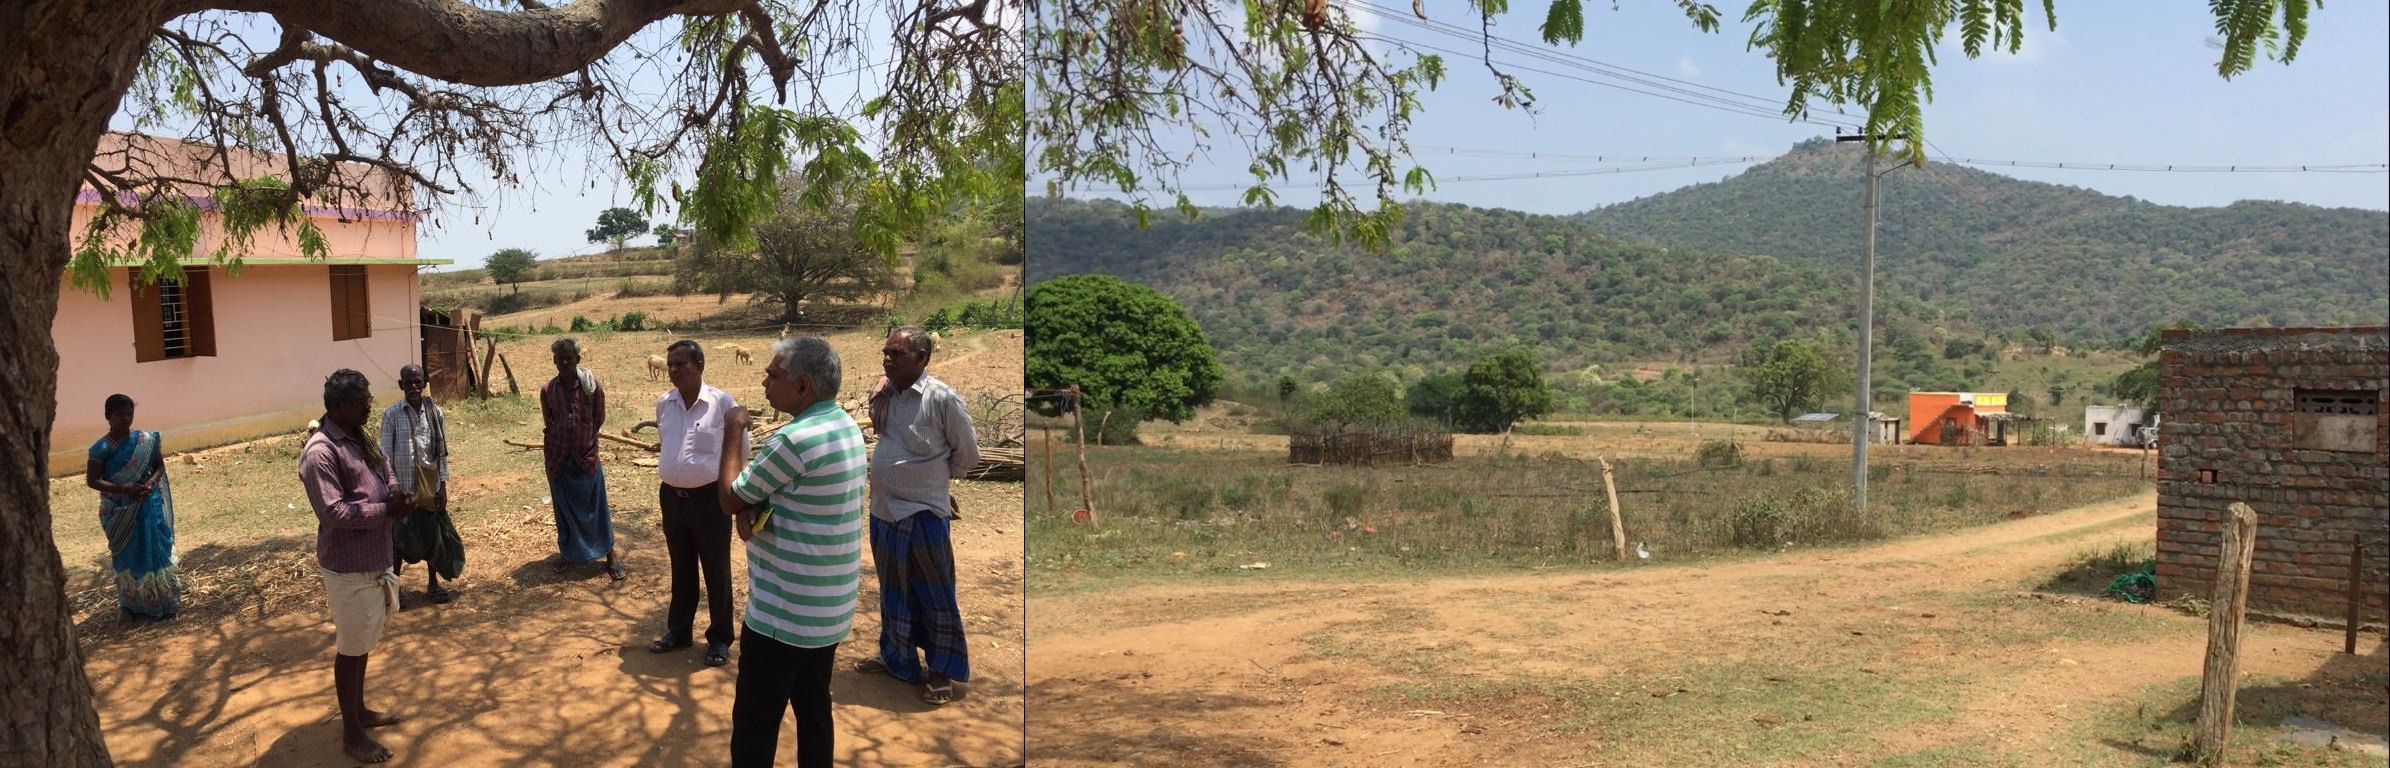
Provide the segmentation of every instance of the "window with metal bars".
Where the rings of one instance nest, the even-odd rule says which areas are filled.
[[[137,271],[128,270],[135,350],[137,362],[150,362],[173,359],[216,356],[216,348],[213,323],[211,270],[205,267],[192,267],[185,270],[179,281],[164,277],[154,284],[142,285]]]

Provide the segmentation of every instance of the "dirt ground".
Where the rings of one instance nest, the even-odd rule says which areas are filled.
[[[651,656],[644,645],[661,631],[668,598],[668,563],[656,518],[654,470],[630,464],[642,452],[603,442],[618,545],[630,577],[611,583],[593,567],[550,573],[555,536],[535,453],[504,447],[500,439],[538,440],[537,407],[516,402],[464,423],[451,403],[452,432],[460,431],[451,502],[469,560],[452,604],[432,605],[423,597],[420,565],[404,574],[405,611],[394,616],[370,669],[369,705],[409,719],[376,735],[398,754],[391,765],[725,765],[738,652],[729,668],[706,668],[695,650]],[[200,452],[199,465],[174,462],[187,593],[184,616],[165,624],[121,626],[108,600],[89,600],[77,622],[107,741],[118,764],[134,766],[351,765],[338,751],[339,720],[331,689],[331,632],[312,567],[313,526],[302,498],[291,512],[282,502],[298,494],[288,456],[296,443],[287,437],[247,454],[236,446]],[[933,708],[919,701],[917,688],[845,669],[874,649],[878,591],[868,574],[833,686],[839,762],[852,765],[1015,765],[1024,759],[1025,632],[1020,483],[957,482],[964,520],[954,525],[958,583],[975,675],[963,701]],[[670,340],[657,332],[583,336],[586,363],[607,382],[610,432],[652,416],[654,399],[668,384],[647,379],[643,360]],[[963,392],[1019,392],[1022,341],[1018,330],[951,336],[931,369]],[[52,500],[73,594],[105,595],[98,572],[105,550],[89,511],[95,502],[76,476],[53,483]],[[708,336],[708,381],[761,408],[761,369],[775,331],[761,336]],[[847,367],[841,400],[856,405],[878,371],[877,330],[831,335]],[[503,346],[526,393],[554,374],[543,336]],[[744,551],[733,547],[734,597],[744,605]],[[716,345],[740,343],[759,359],[740,364]],[[794,750],[793,722],[783,727],[782,754]]]
[[[1755,559],[1522,574],[1385,581],[1267,580],[1137,585],[1031,597],[1031,741],[1037,766],[2139,765],[2169,746],[2127,734],[2105,741],[2092,723],[2157,716],[2158,711],[2095,715],[2115,702],[2176,701],[2149,691],[2200,675],[2206,621],[2161,608],[2028,592],[2087,548],[2152,536],[2155,497],[2142,497],[1929,538]],[[2243,679],[2289,678],[2311,714],[2376,734],[2385,731],[2381,637],[2368,632],[2357,659],[2339,655],[2339,632],[2253,623],[2244,633]]]

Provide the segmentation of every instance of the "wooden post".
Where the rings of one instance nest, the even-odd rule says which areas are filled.
[[[1053,486],[1053,466],[1055,459],[1052,442],[1052,429],[1050,425],[1041,430],[1044,437],[1044,462],[1043,460],[1045,494],[1048,513],[1055,511],[1054,491]]]
[[[497,356],[498,361],[507,378],[510,394],[519,395],[519,389],[515,378],[511,372],[511,366],[502,354]]]
[[[1618,561],[1625,562],[1627,557],[1626,548],[1626,538],[1624,533],[1617,492],[1615,488],[1612,468],[1606,458],[1597,456],[1602,472],[1608,504],[1608,510],[1613,532],[1615,555]]]
[[[2235,502],[2229,508],[2229,519],[2223,527],[2214,590],[2211,596],[2208,649],[2205,660],[2194,747],[2195,760],[2205,766],[2221,766],[2230,735],[2237,685],[2238,637],[2245,613],[2249,573],[2256,540],[2257,513],[2245,503]]]
[[[2356,642],[2360,617],[2361,589],[2363,565],[2362,535],[2352,534],[2350,539],[2352,548],[2348,569],[2347,599],[2344,644],[2344,653],[2352,655],[2356,654]]]
[[[484,335],[483,340],[487,342],[487,349],[484,354],[479,369],[482,375],[479,384],[479,393],[482,398],[490,397],[492,384],[490,380],[493,376],[495,371],[493,367],[496,354],[496,337]]]
[[[1087,511],[1090,528],[1100,528],[1093,505],[1091,495],[1091,485],[1086,460],[1084,422],[1084,401],[1076,385],[1071,386],[1074,420],[1077,438],[1075,442],[1082,495],[1082,509]]]

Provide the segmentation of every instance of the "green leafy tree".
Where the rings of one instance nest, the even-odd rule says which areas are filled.
[[[624,248],[630,238],[649,232],[649,221],[638,212],[628,208],[614,207],[601,212],[597,219],[596,226],[586,231],[588,242],[610,242],[615,252]]]
[[[779,305],[781,323],[805,323],[803,307],[807,300],[869,298],[892,289],[895,275],[887,257],[865,247],[852,224],[855,201],[852,192],[834,199],[826,209],[797,205],[792,193],[777,213],[754,226],[755,247],[744,252],[728,254],[714,263],[717,268],[735,271],[739,276],[725,279],[751,290],[751,303]]]
[[[1761,352],[1755,353],[1741,371],[1750,398],[1783,421],[1789,422],[1793,416],[1818,406],[1825,399],[1850,392],[1852,375],[1843,367],[1832,362],[1812,343],[1798,339],[1782,339]]]
[[[1193,408],[1210,402],[1224,375],[1204,332],[1178,303],[1152,289],[1103,275],[1072,275],[1036,283],[1027,290],[1026,382],[1031,389],[1048,389],[1079,385],[1085,398],[1115,407],[1124,406],[1149,417],[1182,422],[1193,415]]]
[[[1418,417],[1433,420],[1449,429],[1453,424],[1453,404],[1463,386],[1463,373],[1448,371],[1429,375],[1415,382],[1406,390],[1403,400],[1406,412]]]
[[[1390,376],[1378,370],[1350,374],[1331,383],[1327,391],[1312,399],[1306,411],[1305,420],[1314,425],[1334,427],[1355,426],[1385,426],[1400,421],[1404,416],[1400,385]]]
[[[1289,406],[1292,398],[1299,389],[1299,383],[1290,375],[1282,375],[1277,382],[1276,391],[1281,404],[1282,411]]]
[[[779,169],[870,178],[877,192],[855,216],[869,246],[893,254],[895,237],[943,206],[1025,184],[1021,4],[1014,0],[946,6],[854,0],[579,0],[569,3],[426,0],[134,0],[97,4],[67,0],[19,0],[0,41],[0,261],[8,297],[0,306],[0,361],[14,406],[0,416],[0,556],[0,670],[0,713],[42,712],[0,730],[0,762],[72,768],[110,763],[72,625],[40,458],[50,454],[58,356],[50,332],[63,284],[96,292],[114,265],[132,263],[140,283],[177,276],[202,231],[221,232],[221,247],[198,252],[205,261],[237,270],[260,233],[285,232],[307,258],[330,256],[325,237],[300,207],[437,210],[455,198],[520,188],[544,167],[567,162],[623,175],[643,217],[674,207],[709,237],[741,241],[775,207]],[[100,150],[112,128],[191,142],[164,155],[211,159],[191,169]],[[873,98],[853,101],[803,85],[867,66]],[[98,201],[88,228],[72,229],[80,187]]]
[[[662,247],[671,247],[675,242],[678,235],[678,228],[670,223],[656,223],[651,234],[657,238],[657,246]]]
[[[1033,157],[1055,190],[1085,180],[1118,187],[1140,202],[1155,194],[1194,215],[1176,180],[1194,157],[1225,152],[1190,153],[1173,132],[1187,124],[1208,126],[1203,140],[1236,142],[1251,162],[1245,205],[1274,206],[1276,186],[1293,181],[1322,183],[1321,200],[1309,219],[1314,231],[1384,249],[1402,210],[1396,199],[1432,185],[1428,171],[1411,162],[1408,128],[1420,118],[1422,93],[1437,88],[1447,74],[1443,57],[1404,48],[1386,51],[1366,43],[1360,13],[1409,22],[1402,12],[1365,4],[1310,2],[1224,4],[1160,0],[1056,0],[1030,5],[1027,53],[1040,76]],[[2028,21],[2026,2],[2006,0],[1754,0],[1742,17],[1753,26],[1746,45],[1767,55],[1790,94],[1783,109],[1789,117],[1805,117],[1816,104],[1863,109],[1867,135],[1904,137],[1898,152],[1910,161],[1923,162],[1933,65],[1951,31],[1965,56],[2022,49]],[[2216,0],[2209,5],[2224,48],[2216,70],[2226,79],[2249,70],[2261,50],[2278,61],[2292,61],[2307,31],[2311,0]],[[1493,33],[1511,12],[1541,15],[1538,35],[1547,46],[1574,45],[1584,40],[1585,0],[1559,0],[1521,5],[1475,0],[1438,11],[1481,33],[1488,51],[1505,46]],[[1491,102],[1504,109],[1530,109],[1537,103],[1530,78],[1494,58],[1470,59],[1496,76]],[[1694,29],[1718,31],[1721,14],[1709,2],[1675,0]],[[2048,29],[2056,31],[2055,0],[2044,0],[2040,8]],[[1423,4],[1410,9],[1426,23],[1437,23]]]
[[[1533,352],[1524,348],[1516,348],[1477,360],[1461,377],[1461,385],[1452,400],[1452,421],[1457,429],[1474,433],[1506,432],[1518,421],[1537,418],[1550,412],[1554,404],[1554,394],[1544,380],[1539,364]]]
[[[530,277],[536,269],[537,254],[529,249],[510,248],[495,252],[485,260],[485,268],[494,283],[512,285],[514,293],[519,293],[519,284]]]

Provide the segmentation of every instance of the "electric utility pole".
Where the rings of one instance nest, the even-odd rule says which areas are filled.
[[[1878,202],[1878,143],[1869,139],[1904,140],[1902,134],[1875,138],[1863,133],[1855,135],[1836,135],[1836,142],[1868,141],[1864,209],[1865,216],[1864,263],[1859,293],[1860,319],[1857,353],[1856,404],[1853,416],[1853,490],[1854,512],[1865,513],[1868,476],[1868,449],[1872,428],[1871,405],[1871,369],[1873,322],[1873,292]]]

